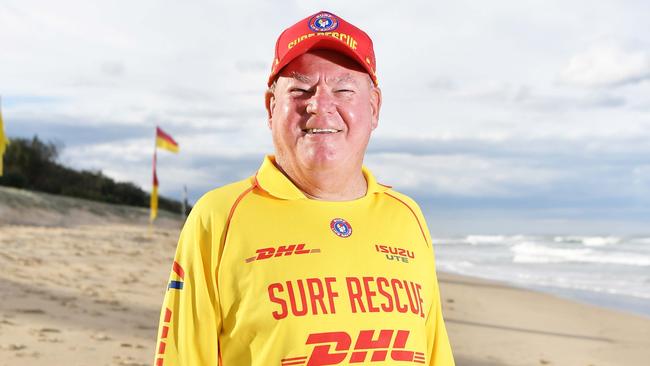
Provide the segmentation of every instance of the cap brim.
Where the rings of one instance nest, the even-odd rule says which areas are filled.
[[[338,52],[347,56],[358,63],[369,75],[375,85],[379,84],[378,83],[373,71],[369,65],[355,52],[345,43],[333,37],[321,36],[315,36],[302,41],[288,51],[279,63],[274,69],[275,71],[270,76],[268,82],[268,86],[272,85],[272,84],[283,68],[296,58],[301,55],[310,51],[310,50],[327,49]]]

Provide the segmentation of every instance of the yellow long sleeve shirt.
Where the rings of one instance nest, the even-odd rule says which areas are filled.
[[[155,361],[155,366],[178,366],[201,365],[217,366],[318,365],[396,365],[421,364],[441,366],[455,365],[443,320],[431,240],[421,210],[410,198],[378,183],[367,169],[362,169],[368,185],[367,195],[356,200],[341,202],[310,200],[275,167],[272,156],[268,156],[255,176],[211,191],[197,202],[181,233],[161,313]]]

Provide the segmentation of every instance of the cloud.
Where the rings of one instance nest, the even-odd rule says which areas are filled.
[[[120,62],[114,61],[106,61],[108,62],[104,62],[101,66],[101,71],[106,75],[110,77],[120,77],[124,75],[126,70],[124,64]]]
[[[644,80],[650,79],[650,53],[645,50],[627,50],[615,45],[599,45],[577,54],[572,57],[560,75],[560,79],[567,84],[588,87],[607,87],[638,83]]]
[[[393,185],[398,189],[414,192],[419,196],[440,196],[445,195],[469,197],[508,197],[517,196],[536,187],[551,185],[562,177],[561,171],[546,168],[511,159],[498,159],[459,154],[449,155],[422,155],[418,156],[402,153],[385,153],[383,154],[370,154],[366,159],[367,165],[375,167],[377,176],[386,179],[385,183]]]
[[[438,3],[422,0],[412,1],[407,8],[393,1],[362,1],[333,0],[328,9],[362,27],[373,37],[384,99],[380,124],[371,142],[366,162],[381,180],[407,192],[427,206],[429,215],[456,212],[459,219],[474,211],[484,220],[489,216],[524,217],[535,209],[540,223],[561,222],[562,216],[605,217],[607,212],[630,212],[629,217],[647,218],[647,211],[635,209],[650,198],[647,158],[650,154],[650,81],[648,70],[650,34],[643,29],[650,6],[647,1],[562,2],[558,0],[506,1],[479,8],[468,1]],[[251,0],[233,2],[195,1],[190,3],[116,0],[109,4],[67,0],[51,3],[25,0],[0,2],[0,39],[4,65],[0,69],[5,127],[13,136],[30,136],[37,132],[42,139],[64,142],[63,161],[75,167],[96,170],[150,188],[153,127],[158,124],[181,143],[180,155],[160,154],[161,192],[178,192],[187,183],[192,200],[208,189],[254,174],[264,154],[273,151],[262,100],[277,33],[293,22],[320,9],[309,3],[286,1],[281,4]],[[493,219],[497,229],[507,230],[508,219]]]

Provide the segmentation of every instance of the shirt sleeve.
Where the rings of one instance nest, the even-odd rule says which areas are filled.
[[[216,271],[218,260],[219,243],[213,244],[213,238],[220,238],[211,232],[209,225],[193,209],[181,233],[176,251],[169,282],[164,299],[160,317],[154,366],[165,366],[216,365],[220,364],[218,335],[221,325],[221,319],[216,282]]]

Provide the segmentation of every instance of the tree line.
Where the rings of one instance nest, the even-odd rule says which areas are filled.
[[[148,207],[150,202],[150,195],[132,183],[128,182],[116,182],[99,171],[93,171],[85,170],[79,171],[63,166],[57,162],[62,147],[52,142],[43,142],[35,135],[32,139],[18,138],[12,138],[10,143],[7,147],[4,157],[4,175],[0,176],[0,185],[32,190],[110,203],[144,207]],[[181,202],[159,196],[159,209],[175,212],[181,212]]]

